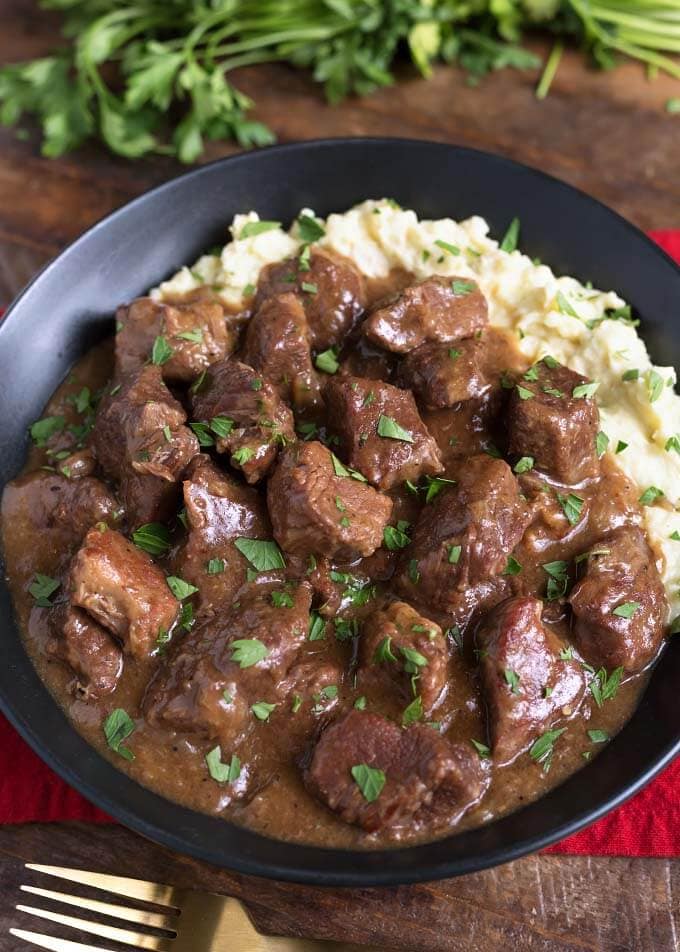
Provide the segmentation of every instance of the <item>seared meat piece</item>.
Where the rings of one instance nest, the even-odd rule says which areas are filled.
[[[489,380],[484,371],[484,354],[485,342],[481,339],[471,338],[457,342],[454,346],[435,343],[427,343],[410,352],[402,361],[398,374],[398,384],[412,390],[421,402],[430,408],[451,407],[457,404],[473,401],[481,408],[500,387]]]
[[[392,512],[392,501],[366,483],[351,477],[348,471],[320,441],[297,443],[283,451],[267,488],[267,500],[275,538],[284,550],[300,555],[314,554],[348,560],[361,556],[370,556],[383,542],[383,530]],[[346,472],[346,476],[337,475],[338,470]]]
[[[599,427],[599,411],[592,396],[578,396],[579,388],[589,384],[586,378],[552,360],[547,364],[544,359],[535,364],[512,391],[508,411],[509,454],[534,457],[534,466],[558,481],[571,485],[598,474],[599,468],[596,447],[596,438]]]
[[[489,714],[489,729],[495,762],[499,765],[508,763],[531,744],[561,717],[569,717],[576,711],[583,697],[585,686],[584,670],[577,661],[559,655],[567,648],[550,629],[541,622],[542,602],[534,597],[514,597],[502,602],[487,615],[477,633],[483,688]]]
[[[115,340],[116,352],[116,377],[121,377],[138,371],[151,357],[156,337],[163,337],[172,353],[162,365],[162,374],[165,381],[190,382],[211,364],[228,356],[234,349],[236,336],[227,326],[223,308],[215,301],[200,301],[172,304],[154,301],[146,296],[118,308],[116,316],[119,327]]]
[[[300,297],[290,292],[266,299],[248,323],[242,357],[244,362],[266,376],[275,388],[281,398],[300,410],[320,405],[321,400],[317,375],[313,368],[310,350],[310,333],[304,309]]]
[[[89,448],[76,450],[63,460],[59,460],[58,465],[58,470],[69,479],[76,479],[88,476],[92,476],[96,472],[97,464],[92,452]]]
[[[415,482],[422,476],[439,474],[443,469],[438,447],[421,420],[411,393],[376,380],[354,377],[336,377],[327,384],[325,395],[329,417],[329,429],[340,437],[342,449],[351,467],[356,469],[381,490],[387,490],[407,480]]]
[[[183,487],[189,533],[177,556],[177,574],[199,588],[198,603],[201,612],[210,611],[230,600],[246,580],[248,563],[233,543],[238,537],[270,539],[271,531],[263,501],[257,491],[220,470],[205,454],[194,458],[188,469]]]
[[[440,626],[420,614],[405,602],[397,601],[371,614],[363,624],[360,643],[361,659],[360,682],[362,690],[370,691],[370,684],[395,685],[406,704],[417,694],[421,697],[424,715],[428,716],[443,697],[447,687],[448,675],[448,648]]]
[[[639,671],[655,657],[662,640],[668,608],[665,592],[653,555],[641,530],[634,526],[619,528],[604,536],[591,549],[591,554],[586,562],[585,575],[572,589],[569,599],[575,616],[574,635],[580,650],[590,664],[611,669],[621,666],[630,674]]]
[[[288,700],[286,693],[292,686],[285,678],[295,661],[308,629],[311,589],[305,582],[297,586],[272,583],[251,583],[242,589],[236,602],[215,616],[187,639],[182,639],[150,685],[144,700],[144,707],[150,722],[181,731],[198,732],[218,741],[227,749],[238,739],[252,722],[251,705],[259,701],[282,704]],[[275,596],[284,591],[291,604],[275,604]]]
[[[77,677],[71,688],[72,692],[87,700],[101,698],[114,690],[122,673],[123,661],[122,651],[107,632],[85,612],[69,604],[57,607],[54,611],[54,624],[55,634],[46,644],[46,653],[61,660],[73,670]]]
[[[89,529],[97,523],[116,522],[118,505],[115,499],[103,483],[91,476],[69,481],[64,475],[38,470],[19,477],[6,485],[2,499],[2,516],[5,554],[8,564],[19,565],[26,573],[20,584],[28,580],[35,571],[55,575],[55,566],[65,566]],[[25,560],[18,557],[19,548],[29,546],[36,563],[28,567]]]
[[[233,424],[225,435],[216,437],[217,451],[231,453],[231,464],[242,471],[248,483],[255,483],[265,476],[275,459],[280,445],[295,438],[293,415],[277,393],[273,385],[249,366],[236,360],[229,360],[213,365],[193,398],[193,413],[196,420],[210,424],[217,417],[227,421],[225,425]]]
[[[297,257],[266,266],[261,273],[254,305],[256,311],[267,298],[293,291],[300,296],[308,321],[313,349],[321,350],[340,345],[363,312],[365,305],[365,295],[362,276],[349,261],[336,254],[332,255],[327,252],[315,251],[310,255],[309,266],[306,271]]]
[[[457,277],[432,276],[417,284],[408,287],[375,306],[362,324],[362,332],[373,342],[393,352],[407,353],[427,342],[435,342],[446,344],[471,336],[488,324],[488,311],[486,299],[472,279]]]
[[[173,398],[161,378],[161,368],[155,365],[146,365],[137,373],[125,379],[119,389],[105,397],[100,404],[92,437],[93,450],[100,464],[109,476],[120,481],[128,520],[133,527],[149,521],[163,521],[175,510],[179,495],[178,481],[188,463],[199,451],[198,441],[193,433],[185,426],[186,414],[179,402]]]
[[[175,622],[179,607],[166,582],[165,576],[147,555],[116,531],[95,527],[89,531],[72,564],[70,579],[71,596],[73,604],[85,610],[123,642],[125,651],[138,659],[146,658],[153,652],[160,634],[167,633]]]
[[[457,486],[442,490],[432,502],[424,506],[416,524],[411,544],[402,557],[402,568],[398,578],[398,589],[415,601],[453,611],[461,594],[477,584],[500,574],[505,568],[508,556],[519,542],[530,519],[530,512],[521,498],[519,485],[509,466],[502,460],[483,455],[471,457],[460,470]]]
[[[315,747],[310,766],[305,775],[305,782],[311,791],[346,822],[356,824],[368,831],[375,831],[415,816],[422,807],[426,807],[441,793],[455,800],[461,813],[479,799],[485,788],[483,770],[477,757],[461,745],[452,745],[431,728],[420,724],[405,730],[378,715],[354,710],[326,729]],[[362,766],[381,771],[384,776],[384,786],[374,798],[375,789],[367,789],[371,799],[366,798],[351,770]]]

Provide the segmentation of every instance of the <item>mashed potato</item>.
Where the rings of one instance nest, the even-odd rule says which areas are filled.
[[[597,395],[602,427],[619,467],[639,485],[642,491],[654,486],[665,494],[644,509],[647,531],[664,556],[663,576],[674,616],[680,609],[680,542],[671,537],[677,533],[680,540],[680,514],[677,510],[680,494],[680,397],[674,390],[676,375],[673,368],[652,365],[644,343],[631,321],[607,315],[625,308],[625,302],[613,291],[604,292],[585,286],[572,277],[557,277],[548,266],[532,260],[519,251],[505,252],[488,235],[488,223],[476,216],[459,223],[449,219],[419,221],[415,213],[387,200],[368,200],[344,213],[330,215],[324,224],[325,236],[317,243],[350,258],[369,277],[384,277],[393,268],[405,269],[421,279],[435,273],[474,277],[488,299],[491,324],[515,331],[520,349],[533,361],[548,353],[599,384]],[[261,231],[251,225],[260,219],[254,212],[236,216],[231,227],[232,238],[219,255],[204,255],[191,268],[185,267],[150,293],[156,298],[187,292],[204,284],[213,285],[227,306],[238,308],[254,287],[262,266],[295,254],[302,244],[296,223],[287,231],[278,225]]]

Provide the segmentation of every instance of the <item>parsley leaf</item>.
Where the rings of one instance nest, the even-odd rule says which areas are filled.
[[[234,662],[238,663],[241,668],[247,668],[253,666],[266,658],[269,652],[265,645],[257,638],[251,639],[237,639],[231,642],[230,646],[232,653],[231,658]]]
[[[301,240],[306,244],[314,243],[324,237],[326,233],[325,229],[319,221],[311,216],[303,214],[297,220],[298,229]]]
[[[181,601],[189,597],[198,591],[197,587],[176,576],[167,576],[166,581],[174,596]]]
[[[123,708],[116,708],[106,718],[103,725],[103,730],[108,746],[126,760],[131,761],[135,759],[134,754],[129,748],[123,746],[123,741],[133,733],[135,729],[134,722]]]
[[[61,582],[58,580],[36,572],[31,583],[28,588],[29,593],[32,595],[37,605],[41,607],[51,607],[50,596],[59,589]]]
[[[262,572],[285,568],[286,564],[284,557],[276,542],[269,540],[261,540],[239,537],[233,542],[237,548],[257,571]]]
[[[384,438],[403,441],[414,444],[414,440],[410,432],[401,427],[393,418],[381,414],[378,421],[377,430],[378,435]]]
[[[219,745],[214,748],[206,755],[205,760],[211,778],[220,783],[228,782],[232,783],[239,778],[241,771],[241,762],[237,755],[233,754],[228,765],[221,761],[221,749]]]
[[[135,545],[139,548],[154,556],[161,556],[167,554],[171,544],[169,529],[160,523],[149,523],[141,526],[132,533],[132,539]]]
[[[276,221],[259,220],[247,222],[243,227],[239,235],[239,239],[243,239],[256,236],[263,233],[280,228],[282,223]]]
[[[512,252],[517,249],[520,230],[520,222],[519,218],[515,217],[510,224],[499,246],[500,250],[506,252]]]
[[[264,701],[259,701],[251,705],[251,710],[257,719],[263,721],[267,721],[270,715],[275,709],[277,705],[276,703],[268,703]]]
[[[315,360],[315,365],[318,370],[330,374],[335,374],[339,368],[336,351],[332,348],[330,348],[318,354]]]
[[[154,341],[151,354],[151,360],[154,365],[162,366],[173,356],[174,352],[164,336],[157,336]]]
[[[567,519],[572,526],[577,524],[580,520],[584,503],[584,499],[573,493],[566,495],[557,493],[557,498]]]
[[[358,764],[351,767],[351,775],[359,788],[365,800],[370,803],[375,801],[381,793],[386,781],[385,773],[381,769],[373,768],[366,764]]]

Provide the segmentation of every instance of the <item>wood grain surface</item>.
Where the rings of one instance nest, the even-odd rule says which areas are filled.
[[[18,952],[19,944],[6,933],[17,921],[18,883],[29,881],[21,864],[25,861],[75,865],[221,891],[243,898],[261,930],[336,939],[416,952],[508,950],[676,952],[680,949],[680,861],[536,856],[479,874],[440,883],[387,889],[341,890],[302,887],[233,875],[170,853],[121,828],[54,823],[0,829],[0,952]],[[455,68],[439,68],[429,83],[403,69],[399,84],[368,98],[329,108],[306,75],[281,65],[241,71],[236,82],[258,103],[257,116],[272,126],[280,141],[344,135],[398,135],[471,145],[525,161],[586,190],[644,228],[680,228],[680,118],[664,112],[665,99],[678,94],[678,84],[661,78],[650,84],[637,66],[629,64],[609,74],[590,72],[575,53],[565,57],[547,101],[534,100],[535,73],[498,72],[473,89]],[[27,123],[28,139],[19,139],[12,130],[0,130],[0,305],[8,303],[40,266],[94,221],[146,189],[183,171],[174,161],[161,157],[131,163],[111,156],[93,144],[55,162],[41,159],[37,132]],[[0,64],[44,53],[56,43],[58,18],[38,11],[31,0],[2,0],[0,39]],[[230,143],[212,143],[207,160],[237,151]]]

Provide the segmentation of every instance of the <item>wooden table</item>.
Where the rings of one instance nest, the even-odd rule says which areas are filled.
[[[20,881],[25,881],[21,861],[70,864],[230,892],[245,899],[261,929],[416,950],[615,950],[680,950],[680,861],[534,856],[491,871],[441,883],[389,889],[343,890],[305,888],[233,875],[169,853],[121,828],[55,824],[0,829],[0,952],[14,952],[16,945],[6,937]],[[606,75],[588,72],[577,55],[566,56],[547,101],[538,104],[533,95],[535,76],[507,71],[493,75],[477,88],[468,88],[458,70],[440,67],[428,84],[405,70],[399,86],[330,109],[305,75],[279,65],[242,72],[237,82],[258,104],[258,116],[273,127],[281,141],[340,135],[396,135],[467,144],[514,157],[561,177],[603,200],[643,228],[680,227],[680,119],[664,113],[665,99],[678,94],[677,84],[663,78],[649,84],[638,66],[628,65]],[[0,304],[8,302],[39,267],[95,220],[151,186],[182,171],[169,159],[157,158],[131,163],[113,158],[94,145],[54,162],[41,159],[35,131],[24,141],[9,130],[0,131]],[[0,63],[42,54],[54,44],[56,19],[37,14],[30,0],[4,0]],[[231,144],[211,144],[208,159],[236,151]]]

